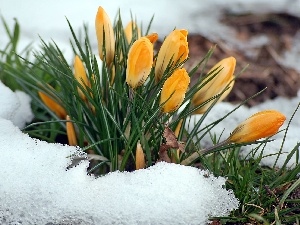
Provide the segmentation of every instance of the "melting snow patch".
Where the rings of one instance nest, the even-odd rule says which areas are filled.
[[[31,100],[31,98],[25,93],[21,91],[18,91],[14,92],[7,87],[0,81],[0,94],[1,92],[0,99],[0,118],[2,118],[7,119],[12,121],[14,125],[19,126],[17,127],[22,128],[24,127],[26,123],[31,122],[34,116],[32,112],[30,104]]]
[[[85,173],[88,165],[86,161],[69,170],[65,169],[70,162],[69,156],[75,154],[84,154],[74,147],[51,144],[30,138],[28,135],[24,134],[8,120],[0,119],[0,181],[0,194],[1,198],[0,211],[0,224],[110,224],[205,224],[210,216],[225,216],[238,207],[238,201],[232,192],[224,189],[226,179],[221,177],[206,176],[209,172],[200,170],[196,168],[166,163],[158,163],[150,168],[133,172],[114,172],[97,179]]]

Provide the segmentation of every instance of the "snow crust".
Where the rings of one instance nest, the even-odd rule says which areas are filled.
[[[31,138],[23,133],[8,120],[0,119],[0,155],[0,191],[1,195],[0,216],[0,224],[77,224],[201,224],[205,224],[210,216],[223,216],[228,215],[230,211],[237,208],[239,203],[232,192],[224,189],[226,178],[210,176],[208,171],[202,171],[195,168],[161,162],[149,168],[132,172],[114,172],[96,179],[85,174],[89,162],[84,161],[76,167],[66,171],[71,155],[84,155],[78,148],[56,144],[51,144]]]

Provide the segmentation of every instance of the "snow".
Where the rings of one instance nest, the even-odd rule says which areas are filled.
[[[150,168],[129,173],[114,172],[97,179],[86,174],[88,162],[84,161],[76,167],[66,170],[70,162],[70,155],[85,155],[81,150],[74,147],[51,144],[33,139],[20,131],[33,117],[30,107],[30,96],[20,91],[12,92],[0,82],[0,182],[1,203],[0,210],[0,224],[7,224],[101,224],[204,224],[210,216],[224,216],[238,207],[238,201],[231,192],[223,189],[225,178],[210,176],[206,178],[207,171],[202,171],[195,168],[165,163],[159,163]],[[251,49],[269,42],[265,36],[257,37],[246,43],[236,40],[234,31],[219,22],[222,11],[230,11],[236,13],[248,13],[287,12],[296,16],[300,16],[300,0],[252,0],[204,1],[191,0],[187,2],[179,0],[153,1],[120,0],[110,1],[91,0],[86,2],[76,2],[69,0],[50,3],[46,0],[34,1],[2,0],[0,13],[11,28],[16,16],[21,26],[20,51],[32,41],[35,48],[39,46],[39,35],[47,42],[53,39],[65,52],[68,59],[72,58],[69,43],[70,33],[65,17],[69,19],[75,31],[79,30],[84,22],[88,22],[93,49],[97,49],[94,28],[94,19],[98,6],[103,6],[111,18],[115,17],[118,8],[120,7],[124,24],[130,21],[131,14],[146,26],[154,13],[155,16],[151,31],[158,32],[162,40],[174,27],[187,29],[191,33],[199,33],[213,40],[223,39],[229,46],[237,46],[252,54]],[[299,97],[292,99],[279,98],[251,108],[240,107],[211,131],[218,137],[222,134],[221,139],[225,139],[237,124],[259,110],[268,109],[276,109],[282,112],[289,120],[300,99]],[[283,153],[277,162],[277,166],[282,166],[287,154],[300,140],[298,129],[300,121],[295,118],[291,123],[282,149]],[[300,53],[300,45],[296,35],[293,48],[284,54],[280,60],[282,64],[290,66],[300,71],[298,61]],[[208,125],[236,107],[228,103],[218,103],[204,121]],[[264,150],[264,155],[277,154],[281,145],[284,131],[274,137],[275,141],[268,143]],[[272,155],[261,160],[263,165],[273,166],[277,155]],[[3,26],[0,26],[0,50],[7,42],[7,38],[4,34]],[[211,140],[208,136],[203,139],[202,146],[211,146]],[[254,146],[243,147],[242,154],[245,157]],[[292,158],[288,166],[295,166],[296,158]],[[200,115],[192,116],[192,120],[199,121]],[[294,118],[299,117],[299,111]],[[282,128],[287,126],[287,121]]]
[[[196,168],[161,162],[147,169],[139,170],[131,173],[127,172],[114,172],[96,179],[92,176],[86,175],[88,163],[85,161],[69,170],[65,170],[70,161],[70,155],[85,154],[74,147],[51,144],[31,138],[23,133],[8,120],[0,119],[0,140],[1,146],[0,169],[0,191],[1,195],[0,218],[0,224],[18,224],[19,220],[23,224],[39,224],[68,222],[74,224],[79,221],[85,224],[205,224],[210,216],[224,216],[238,207],[238,201],[232,192],[223,189],[226,179],[221,177],[206,176],[209,172],[196,169]]]
[[[31,100],[31,98],[27,94],[23,92],[18,90],[14,92],[7,87],[0,81],[0,107],[1,105],[0,114],[0,118],[3,118],[12,121],[14,125],[18,126],[20,128],[24,128],[25,124],[31,122],[34,116],[32,112],[30,104]]]

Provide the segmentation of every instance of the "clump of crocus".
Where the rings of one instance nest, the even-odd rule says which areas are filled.
[[[128,43],[131,43],[132,39],[134,33],[136,32],[137,37],[135,38],[139,39],[141,36],[141,32],[139,28],[138,27],[135,22],[132,21],[128,23],[124,30],[125,36],[126,38]]]
[[[65,109],[58,103],[52,98],[50,97],[46,94],[40,91],[38,93],[41,99],[46,106],[52,111],[61,119],[65,119],[67,114]]]
[[[78,145],[76,135],[75,129],[73,124],[74,123],[70,121],[70,117],[68,114],[66,117],[67,122],[66,123],[66,127],[68,142],[70,146],[76,146]]]
[[[190,78],[187,72],[184,68],[182,68],[174,71],[174,72],[165,82],[162,88],[160,102],[162,109],[163,113],[168,113],[177,110],[182,103],[185,97],[185,94],[188,88],[190,82]]]
[[[113,28],[112,24],[107,14],[103,8],[99,6],[95,21],[95,26],[98,43],[98,45],[99,55],[102,61],[104,61],[104,48],[105,50],[105,60],[108,66],[109,65],[111,64],[114,58],[115,50],[115,40]]]
[[[74,75],[76,79],[79,83],[81,85],[85,88],[87,87],[85,86],[89,86],[89,80],[88,80],[84,66],[81,60],[78,55],[75,56],[74,65]],[[86,97],[82,91],[78,87],[78,92],[81,99],[85,100],[86,98]]]
[[[209,74],[199,85],[199,87],[202,86],[200,90],[195,93],[193,97],[191,102],[194,107],[200,106],[202,104],[207,101],[214,96],[222,93],[222,94],[217,101],[222,101],[231,91],[234,84],[234,72],[236,64],[236,59],[233,57],[229,57],[222,60],[215,65],[208,73]],[[211,100],[201,107],[194,112],[196,114],[202,114],[206,112],[208,108],[215,102]],[[224,91],[227,86],[229,88]],[[219,73],[215,75],[216,71]]]
[[[164,41],[159,51],[156,62],[155,69],[155,79],[157,83],[162,77],[166,69],[168,68],[172,69],[176,63],[178,63],[182,62],[187,59],[189,51],[187,39],[188,31],[186,30],[180,30],[176,29],[169,34]]]
[[[277,133],[279,129],[287,118],[281,113],[275,110],[265,110],[257,113],[253,115],[237,126],[232,133],[228,139],[231,143],[242,143],[251,142],[263,138],[269,137]]]
[[[149,38],[145,37],[140,38],[134,42],[129,51],[128,56],[127,62],[126,77],[126,81],[130,87],[134,89],[135,88],[142,85],[148,77],[151,71],[153,62],[153,45]],[[157,38],[157,33],[156,36]]]
[[[139,141],[137,144],[136,151],[136,155],[135,159],[136,165],[136,170],[142,169],[145,168],[145,155],[144,153],[141,145]]]

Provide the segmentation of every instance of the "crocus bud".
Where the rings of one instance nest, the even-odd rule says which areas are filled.
[[[135,156],[136,164],[136,170],[145,168],[145,156],[142,148],[140,142],[137,143],[136,154],[136,158]]]
[[[164,73],[168,66],[169,66],[171,70],[177,62],[182,62],[187,59],[189,51],[188,47],[187,36],[188,33],[187,30],[180,30],[176,29],[169,34],[164,41],[159,51],[156,62],[155,71],[155,79],[157,83],[162,77]]]
[[[153,45],[148,38],[144,37],[141,38],[134,42],[129,51],[128,56],[127,62],[126,77],[126,81],[133,89],[137,87],[142,85],[150,74],[153,62]]]
[[[139,28],[137,26],[135,22],[132,21],[128,23],[124,30],[125,36],[129,44],[130,43],[131,43],[133,35],[134,34],[136,34],[136,39],[139,39],[141,36],[141,32]]]
[[[182,103],[185,97],[186,92],[190,82],[190,78],[187,72],[183,67],[182,69],[178,69],[174,71],[174,72],[165,82],[162,88],[161,94],[160,103],[162,106],[162,110],[164,113],[168,113],[177,110]]]
[[[38,93],[40,97],[44,104],[60,118],[63,119],[65,118],[67,114],[64,108],[54,100],[46,94],[42,92],[39,91]]]
[[[70,116],[68,114],[66,117],[66,120],[68,120],[66,123],[66,127],[68,142],[70,146],[76,146],[78,145],[77,142],[76,134],[75,129],[73,123],[73,122],[68,121],[70,120]]]
[[[198,86],[204,85],[200,90],[195,93],[193,97],[191,102],[194,107],[196,107],[200,105],[214,96],[219,94],[229,85],[231,86],[219,97],[218,101],[222,101],[231,91],[234,84],[234,72],[236,64],[236,59],[233,57],[229,57],[222,60],[213,67],[208,73],[209,75],[213,71],[218,71],[218,75],[212,74],[204,79]],[[193,113],[198,114],[202,114],[206,112],[208,108],[212,105],[214,101],[212,100],[204,105]],[[211,76],[215,76],[212,79]]]
[[[287,118],[281,113],[275,110],[264,110],[253,115],[237,126],[232,133],[228,139],[231,143],[242,143],[251,142],[263,138],[269,137],[277,133],[279,129]]]
[[[106,63],[109,65],[111,64],[114,58],[115,48],[115,39],[114,34],[113,27],[109,18],[107,14],[103,8],[99,6],[95,21],[95,26],[98,43],[98,45],[99,55],[102,61],[104,61],[104,47],[106,55],[105,59]]]
[[[74,67],[74,75],[77,81],[84,87],[89,86],[89,80],[88,80],[84,66],[81,60],[78,55],[75,56]],[[86,98],[86,97],[82,91],[78,87],[78,92],[81,98],[85,100]]]

